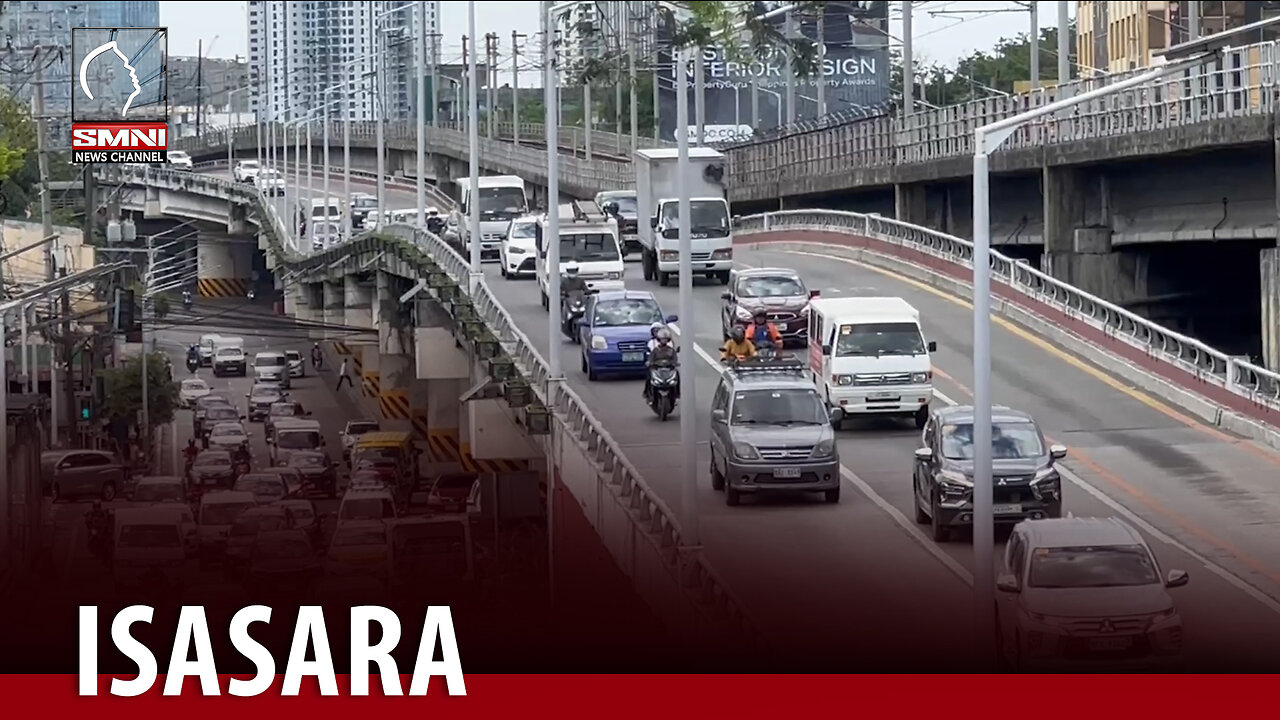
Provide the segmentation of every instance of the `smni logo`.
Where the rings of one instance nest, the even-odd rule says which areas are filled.
[[[99,46],[89,53],[81,62],[79,70],[79,80],[81,89],[88,99],[93,100],[94,96],[89,86],[88,77],[89,64],[96,58],[106,52],[110,51],[115,53],[123,63],[123,67],[128,73],[133,90],[127,99],[121,111],[121,116],[125,117],[134,100],[142,91],[136,72],[136,68],[130,64],[130,60],[119,48],[118,41],[112,40]]]
[[[73,161],[83,163],[162,163],[166,161],[169,111],[167,73],[167,28],[72,28],[72,60],[78,72],[72,82],[72,139]]]

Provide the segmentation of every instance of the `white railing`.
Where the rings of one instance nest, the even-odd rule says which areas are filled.
[[[1200,341],[1156,324],[1128,310],[1074,287],[1032,267],[1026,261],[1013,259],[993,250],[991,254],[991,268],[994,278],[1035,300],[1055,307],[1128,344],[1141,349],[1156,358],[1266,408],[1280,411],[1280,374],[1213,348]],[[871,238],[908,247],[972,269],[973,246],[971,241],[915,225],[875,215],[826,210],[793,210],[746,216],[737,220],[735,235],[741,237],[782,230],[799,230],[829,232]]]
[[[97,171],[115,181],[130,180],[150,186],[179,184],[192,189],[201,186],[216,188],[219,194],[238,194],[268,218],[282,244],[282,265],[298,265],[328,254],[343,252],[348,244],[384,234],[410,242],[432,259],[470,298],[478,316],[501,343],[544,405],[554,410],[597,469],[598,477],[625,503],[637,534],[647,539],[643,546],[631,546],[629,557],[615,558],[657,609],[670,608],[669,597],[685,597],[689,616],[680,619],[711,631],[726,627],[753,643],[762,641],[756,623],[701,553],[685,553],[678,517],[652,489],[602,424],[564,380],[553,378],[545,361],[481,278],[474,294],[470,292],[470,263],[437,235],[406,224],[394,224],[315,252],[289,247],[285,240],[291,237],[269,200],[248,184],[186,172],[144,167],[108,166]]]

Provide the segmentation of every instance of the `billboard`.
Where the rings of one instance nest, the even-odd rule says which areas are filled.
[[[821,75],[795,78],[795,120],[818,118],[817,83],[822,81],[827,115],[874,115],[886,112],[891,103],[888,19],[888,2],[875,2],[828,2],[794,18],[794,30],[817,43],[818,29],[817,11],[824,12]],[[786,123],[787,59],[784,51],[767,50],[752,57],[749,62],[730,59],[721,47],[704,48],[705,126],[750,126],[759,132]],[[661,132],[666,139],[674,139],[676,115],[675,89],[670,54],[662,49],[659,62],[666,69],[661,80],[660,110]],[[680,18],[666,11],[658,16],[657,33],[660,47],[668,48]],[[754,2],[757,16],[789,4],[780,2]],[[694,121],[693,68],[690,62],[689,121]],[[786,25],[784,15],[767,20],[781,33]],[[753,118],[752,77],[755,81],[757,116]]]
[[[167,70],[167,29],[158,27],[136,28],[100,28],[72,27],[72,79],[71,98],[73,163],[165,163],[169,114]]]

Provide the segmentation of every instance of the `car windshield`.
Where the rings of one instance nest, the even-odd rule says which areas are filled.
[[[357,464],[383,464],[394,465],[399,462],[399,450],[388,448],[366,447],[358,449],[358,457]]]
[[[478,196],[479,207],[482,217],[490,219],[509,219],[525,213],[527,209],[527,202],[524,190],[518,187],[492,187],[479,189]]]
[[[377,207],[377,201],[375,197],[357,197],[354,202],[355,207],[359,209],[369,210]]]
[[[798,279],[786,276],[757,276],[744,278],[738,283],[737,295],[748,298],[787,297],[802,296],[806,294],[805,288]]]
[[[690,232],[697,234],[727,235],[729,228],[729,217],[726,203],[719,200],[692,200],[690,204]],[[669,202],[663,204],[663,214],[664,224],[670,227],[675,227],[679,217],[679,202]]]
[[[235,491],[247,491],[259,496],[282,497],[285,493],[281,482],[278,478],[266,476],[246,476],[238,480],[233,487]]]
[[[199,454],[193,464],[194,467],[227,468],[231,466],[231,459],[228,453],[214,453],[207,452]]]
[[[176,524],[131,524],[122,527],[119,535],[118,546],[124,548],[169,548],[180,547],[182,543],[181,535]]]
[[[288,510],[294,521],[300,525],[309,525],[315,517],[315,512],[312,507],[303,505],[297,506],[289,506]]]
[[[347,425],[346,434],[350,436],[356,436],[364,434],[371,431],[375,431],[379,429],[379,424],[375,422],[352,422]]]
[[[1030,422],[1003,422],[993,424],[992,429],[993,459],[1022,459],[1042,457],[1045,453],[1042,438],[1035,424]],[[942,425],[941,429],[942,449],[945,458],[958,460],[973,460],[974,447],[972,423]]]
[[[616,203],[620,213],[626,213],[633,214],[637,212],[638,208],[636,196],[631,194],[611,195],[601,195],[599,206],[611,202]]]
[[[310,544],[301,539],[291,540],[270,539],[257,545],[255,551],[258,558],[264,560],[292,560],[310,558],[314,554]]]
[[[183,390],[193,391],[208,390],[209,386],[202,380],[198,379],[189,379],[183,381],[182,386]]]
[[[232,525],[238,516],[245,511],[256,506],[251,503],[214,503],[205,505],[201,508],[200,523],[204,525],[219,526]]]
[[[242,428],[234,426],[216,426],[211,431],[211,435],[215,437],[229,437],[242,436],[245,434]]]
[[[197,407],[203,409],[208,409],[215,406],[229,406],[230,404],[226,398],[219,395],[208,395],[197,400]]]
[[[376,527],[353,527],[339,528],[334,535],[333,545],[340,547],[382,545],[386,544],[386,531],[382,526]]]
[[[510,235],[513,239],[532,239],[536,237],[536,222],[519,222],[513,224]]]
[[[1028,580],[1029,587],[1059,589],[1137,586],[1154,584],[1160,581],[1154,560],[1144,545],[1121,545],[1115,546],[1051,548],[1036,548],[1031,559]]]
[[[735,393],[732,414],[732,425],[821,425],[829,422],[824,406],[815,390],[807,388],[739,391]]]
[[[560,239],[560,262],[594,262],[619,260],[621,256],[614,238],[611,234],[573,234],[569,235],[561,234]]]
[[[925,353],[925,344],[918,326],[912,323],[868,323],[862,324],[840,326],[835,351],[837,356],[875,356],[915,355]]]
[[[233,348],[219,349],[216,357],[223,358],[237,358],[242,357],[243,353],[241,350]]]
[[[251,169],[255,169],[259,167],[258,161],[241,161],[241,168]]]
[[[260,179],[275,179],[281,176],[278,171],[271,169],[264,169],[260,171],[259,176]]]
[[[280,367],[286,365],[286,358],[282,355],[260,355],[255,358],[254,367]]]
[[[306,453],[295,453],[290,456],[288,464],[292,467],[324,467],[325,463],[322,455]]]
[[[173,159],[188,159],[189,155],[183,151],[170,151],[169,157]]]
[[[287,432],[277,431],[276,446],[282,449],[291,449],[293,450],[312,449],[319,446],[319,434],[312,431],[291,431]]]
[[[271,406],[270,413],[271,416],[280,417],[293,417],[296,413],[296,409],[294,405],[290,404],[275,404]]]
[[[595,307],[593,325],[598,326],[648,326],[663,320],[661,311],[656,301],[646,298],[621,299],[598,302]]]
[[[239,537],[252,536],[261,531],[279,530],[285,528],[285,518],[279,514],[252,514],[246,513],[235,520],[229,535]]]
[[[240,418],[235,408],[224,405],[209,408],[206,414],[207,419],[215,421],[222,419],[229,419],[236,420]]]
[[[350,499],[343,502],[340,510],[341,520],[379,520],[394,517],[394,511],[390,500],[382,497],[372,497],[370,498],[362,498]]]
[[[172,501],[182,500],[184,496],[181,484],[177,483],[147,483],[138,485],[134,492],[133,501],[142,503]]]

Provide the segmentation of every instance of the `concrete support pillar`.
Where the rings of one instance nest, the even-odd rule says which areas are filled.
[[[894,186],[895,216],[897,220],[919,225],[926,225],[928,220],[927,215],[927,198],[926,187],[922,184],[909,184],[901,183]]]
[[[399,294],[396,290],[392,276],[387,273],[378,271],[372,307],[372,324],[378,329],[378,343],[382,353],[389,355],[410,355],[412,350],[412,336],[409,328],[410,315],[399,301]]]
[[[431,381],[416,378],[416,374],[409,384],[409,392],[410,418],[415,441],[427,442],[429,438],[430,421],[429,402],[430,396],[429,387]]]
[[[231,203],[229,209],[227,227],[228,233],[233,234],[248,234],[250,231],[247,219],[247,206],[235,203]]]
[[[467,390],[466,381],[452,379],[421,381],[426,383],[425,395],[427,435],[429,446],[429,458],[434,462],[462,462],[460,431],[462,412],[462,404],[458,398]]]
[[[1265,248],[1260,251],[1260,274],[1262,362],[1269,370],[1280,371],[1280,248]]]
[[[1050,254],[1075,252],[1074,246],[1075,230],[1085,225],[1085,184],[1080,170],[1073,167],[1046,167],[1043,172],[1044,236],[1045,252]]]
[[[345,305],[344,324],[351,328],[374,328],[373,304],[374,290],[372,285],[359,282],[355,276],[348,276],[344,283],[344,301]]]
[[[326,326],[323,332],[324,338],[332,340],[345,340],[346,334],[338,328],[345,324],[345,295],[344,280],[332,281],[326,280],[321,282],[321,295],[323,299],[323,320]],[[343,352],[340,347],[338,352]]]
[[[379,354],[378,365],[379,380],[378,399],[383,429],[406,432],[412,428],[411,411],[411,390],[415,379],[413,359],[403,354]]]

